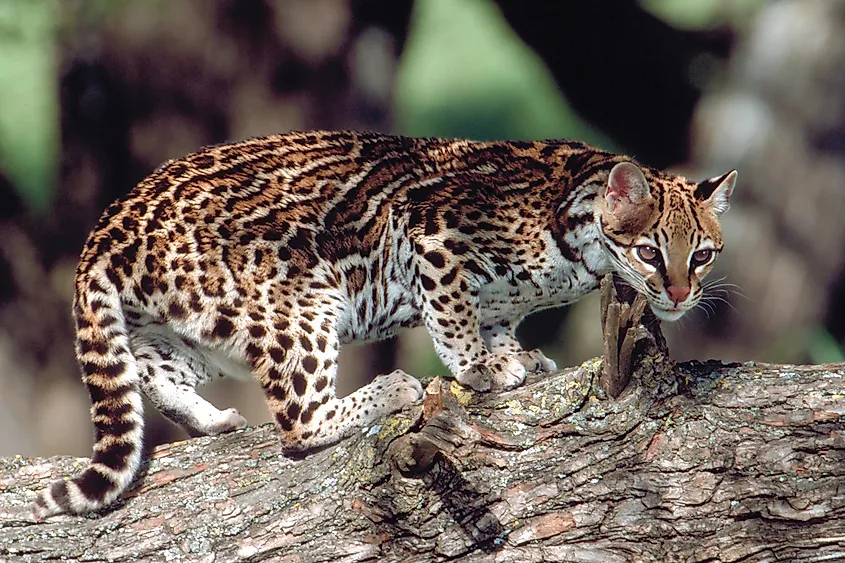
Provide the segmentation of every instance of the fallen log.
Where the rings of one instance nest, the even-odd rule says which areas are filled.
[[[438,378],[429,382],[423,404],[386,419],[335,446],[296,460],[282,455],[275,430],[269,425],[157,447],[135,486],[118,504],[103,513],[35,520],[28,511],[37,491],[56,477],[76,473],[86,460],[70,458],[0,458],[0,560],[169,561],[448,561],[703,561],[845,561],[845,364],[807,366],[698,362],[674,364],[648,311],[607,280],[603,288],[606,361],[595,360],[548,375],[531,375],[524,386],[504,393],[479,394]]]

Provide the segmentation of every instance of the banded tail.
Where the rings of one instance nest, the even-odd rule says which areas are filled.
[[[104,276],[98,280],[90,270],[88,275],[78,276],[74,307],[77,358],[92,401],[91,414],[95,429],[95,442],[92,462],[82,473],[73,479],[57,481],[38,495],[33,507],[34,514],[38,519],[66,512],[82,513],[99,509],[113,502],[131,483],[140,465],[143,431],[143,407],[139,389],[137,364],[130,348],[126,322],[117,288]]]

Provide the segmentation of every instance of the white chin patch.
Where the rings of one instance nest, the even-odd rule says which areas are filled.
[[[675,321],[682,317],[686,312],[681,310],[675,311],[661,309],[652,305],[651,308],[657,318],[662,321]]]

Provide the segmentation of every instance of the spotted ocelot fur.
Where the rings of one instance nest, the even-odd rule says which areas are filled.
[[[426,326],[439,356],[460,383],[482,392],[519,386],[528,371],[556,368],[539,350],[523,351],[513,331],[530,312],[570,303],[595,290],[602,275],[613,270],[647,298],[657,317],[673,321],[697,305],[702,293],[702,281],[722,247],[719,217],[727,209],[737,172],[697,183],[573,141],[482,142],[347,132],[307,132],[272,136],[210,147],[162,166],[106,211],[87,240],[76,275],[74,307],[78,361],[91,398],[96,440],[92,462],[77,478],[55,482],[36,499],[37,516],[96,510],[113,502],[127,487],[139,469],[143,433],[142,392],[165,415],[195,434],[215,434],[243,427],[247,421],[233,408],[221,411],[195,393],[196,386],[222,375],[255,377],[262,385],[286,450],[299,451],[329,444],[421,398],[420,382],[401,371],[382,376],[345,398],[335,396],[337,362],[340,344],[384,339],[407,327]]]

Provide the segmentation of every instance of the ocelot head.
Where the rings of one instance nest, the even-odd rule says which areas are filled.
[[[644,169],[631,162],[624,162],[613,166],[600,197],[598,213],[603,246],[616,272],[646,298],[658,319],[675,321],[698,304],[703,294],[702,280],[710,271],[716,258],[723,248],[719,217],[729,209],[729,200],[737,178],[735,170],[722,176],[695,183],[680,177]]]

